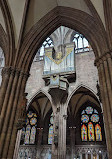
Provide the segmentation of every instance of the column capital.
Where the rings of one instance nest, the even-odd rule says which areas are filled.
[[[11,71],[11,67],[3,67],[2,72],[2,76],[6,75],[10,75]]]
[[[95,66],[99,67],[101,63],[102,65],[104,62],[105,61],[109,58],[112,58],[112,50],[110,51],[103,54],[103,55],[96,59],[94,65],[95,63]]]
[[[3,67],[2,72],[2,76],[8,76],[12,75],[13,76],[17,75],[18,76],[23,76],[26,80],[30,75],[30,74],[23,71],[21,69],[15,68],[11,66],[9,67]]]

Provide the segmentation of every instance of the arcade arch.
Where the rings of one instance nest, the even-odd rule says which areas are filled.
[[[96,64],[98,69],[102,100],[103,105],[104,115],[106,130],[106,135],[108,151],[111,159],[112,154],[111,147],[112,134],[111,130],[112,120],[111,116],[112,106],[112,88],[111,90],[112,76],[111,70],[112,64],[111,53],[108,42],[106,36],[107,36],[104,27],[98,17],[95,21],[93,17],[79,10],[65,7],[56,7],[43,18],[34,26],[32,28],[23,40],[21,48],[17,49],[16,56],[14,54],[15,52],[12,33],[8,35],[10,35],[10,46],[7,42],[9,49],[9,53],[6,57],[5,61],[6,61],[5,67],[7,66],[10,68],[4,68],[4,72],[10,76],[4,78],[4,86],[2,83],[1,89],[2,99],[0,99],[0,103],[2,108],[1,115],[1,121],[0,125],[1,135],[1,153],[4,158],[8,156],[8,158],[12,158],[13,154],[15,141],[17,132],[17,128],[15,126],[17,116],[16,111],[19,107],[22,96],[24,96],[25,88],[28,75],[32,61],[36,53],[36,51],[41,45],[45,38],[57,28],[62,25],[67,26],[80,32],[88,39],[95,53],[96,59]],[[10,32],[11,27],[8,31]],[[9,56],[10,60],[8,61]],[[7,111],[6,109],[7,106]]]

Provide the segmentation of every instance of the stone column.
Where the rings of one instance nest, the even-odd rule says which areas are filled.
[[[53,140],[52,140],[52,159],[58,159],[58,143],[56,144],[56,142],[54,143],[54,138],[56,138],[56,135],[57,135],[57,137],[59,137],[59,111],[58,110],[56,110],[52,112],[54,113],[54,124],[53,124]],[[59,140],[57,139],[57,140]],[[56,140],[56,139],[55,139]]]
[[[59,137],[58,142],[59,144],[58,149],[58,153],[59,159],[66,159],[66,126],[67,114],[67,110],[66,105],[62,105],[64,104],[60,105],[59,120]]]
[[[112,72],[111,74],[112,58],[111,60],[110,55],[108,59],[107,53],[106,55],[101,58],[97,63],[98,72],[99,76],[100,85],[101,97],[103,109],[104,121],[105,130],[106,136],[107,147],[108,151],[108,155],[109,159],[112,159],[112,83],[111,78],[112,80],[111,76]]]
[[[6,86],[5,84],[5,80],[3,83],[2,81],[2,85],[5,85],[3,86],[0,87],[2,88],[0,93],[3,95],[4,94],[4,96],[2,98],[4,99],[1,100],[2,104],[2,107],[0,119],[0,133],[1,135],[2,126],[3,128],[4,119],[6,115],[7,107],[10,96],[11,89],[12,87],[12,83],[14,78],[14,74],[15,72],[13,68],[12,70],[11,66],[9,69],[6,69],[5,75],[7,78],[8,79],[7,84]],[[10,77],[7,77],[8,75]],[[3,93],[5,92],[5,94]]]
[[[2,70],[2,81],[0,91],[0,114],[2,109],[2,108],[5,94],[7,89],[6,90],[7,87],[10,75],[11,68],[9,67],[4,67]],[[0,126],[1,128],[1,124]]]
[[[14,78],[15,74],[15,70],[11,68],[11,72],[10,74],[7,88],[4,89],[6,89],[6,93],[4,97],[4,100],[1,113],[0,127],[1,125],[0,130],[1,130],[0,139],[0,156],[2,159],[1,155],[2,157],[1,153],[3,152],[3,147],[5,142],[5,138],[7,133],[7,130],[11,113],[12,106],[11,104],[12,100],[11,99],[13,98],[14,94],[14,88],[15,82],[13,83]]]
[[[36,155],[36,159],[39,159],[41,154],[41,151],[43,147],[41,144],[42,140],[43,132],[43,122],[41,121],[40,128],[37,130],[39,131],[38,136],[37,149]],[[42,116],[41,119],[40,120],[42,120]]]
[[[12,158],[14,150],[14,146],[16,141],[16,135],[13,134],[14,130],[15,129],[17,134],[17,128],[14,128],[15,126],[15,121],[16,113],[18,102],[20,98],[20,97],[24,92],[22,88],[24,83],[24,89],[25,87],[26,82],[24,82],[23,78],[24,75],[20,76],[21,72],[19,70],[12,68],[11,69],[11,73],[9,78],[8,85],[6,89],[7,89],[1,113],[1,127],[0,144],[1,142],[0,149],[0,155],[1,159],[3,158],[7,158],[8,152],[10,148],[10,154],[11,152],[12,156],[8,158]],[[11,147],[10,144],[11,140],[14,140],[13,145],[11,143]]]
[[[71,121],[72,125],[71,124],[70,131],[70,142],[71,154],[71,158],[73,159],[74,158],[74,154],[75,144],[75,132],[76,126],[75,128],[74,123],[72,123],[73,122],[74,122],[73,116],[72,118],[71,116]]]
[[[25,88],[27,80],[29,76],[30,75],[22,72],[20,74],[20,78],[18,83],[22,83],[20,85],[21,87],[18,87],[18,90],[16,95],[17,95],[14,102],[14,106],[13,108],[12,115],[13,117],[11,119],[10,126],[12,126],[12,131],[10,135],[10,141],[7,155],[8,157],[8,159],[9,159],[13,158],[13,154],[14,152],[16,139],[17,135],[18,127],[17,125],[18,121],[18,111],[20,107],[21,103],[22,98],[23,99],[24,109],[23,107],[21,108],[25,110],[27,102],[26,98],[27,94],[28,93],[23,93],[25,92]],[[22,128],[24,123],[21,123],[19,124],[23,124],[19,126]],[[23,122],[25,121],[25,117],[23,117]],[[19,84],[17,85],[19,86]],[[22,118],[21,116],[20,118]],[[9,129],[10,131],[10,128]]]
[[[66,91],[61,90],[59,89],[55,89],[55,92],[54,90],[52,91],[51,89],[50,93],[52,97],[53,105],[54,121],[53,129],[54,135],[53,135],[52,152],[52,159],[66,159],[66,126],[67,112],[66,99]]]
[[[16,142],[15,147],[13,158],[13,159],[17,159],[18,158],[19,148],[21,137],[22,130],[19,130],[17,134]]]

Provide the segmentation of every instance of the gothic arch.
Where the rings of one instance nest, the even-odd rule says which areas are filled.
[[[100,102],[95,92],[93,91],[95,90],[93,90],[87,86],[83,84],[79,84],[81,85],[77,86],[77,88],[72,91],[73,92],[69,94],[71,95],[69,95],[67,101],[67,105],[68,105],[72,97],[75,93],[77,91],[82,88],[84,88],[91,92],[92,92],[99,102]]]
[[[36,95],[37,96],[41,93],[45,95],[49,100],[51,103],[51,98],[47,91],[45,91],[41,89],[37,91],[28,101],[28,105],[30,105],[32,101],[32,99],[33,101],[35,97],[36,99]]]
[[[33,26],[29,32],[28,32],[23,41],[23,44],[20,51],[20,60],[18,64],[19,69],[20,67],[27,72],[29,69],[36,52],[36,50],[38,50],[42,43],[45,39],[48,36],[56,29],[60,26],[66,26],[82,33],[87,38],[91,45],[94,51],[96,58],[98,58],[108,51],[108,45],[106,41],[106,34],[101,24],[95,21],[93,17],[79,10],[66,7],[57,7],[51,11],[45,16],[37,23]],[[102,45],[103,42],[103,47]]]
[[[78,111],[83,104],[87,102],[93,103],[97,106],[100,107],[100,102],[98,98],[95,93],[88,88],[89,87],[80,86],[78,87],[72,92],[68,98],[67,103],[68,111],[70,106],[70,109],[72,112],[73,117]],[[77,99],[77,100],[73,100],[73,99]],[[72,102],[74,101],[74,103]]]
[[[6,46],[7,50],[6,51],[8,52],[5,62],[6,60],[5,64],[6,62],[6,66],[8,66],[12,65],[14,61],[13,62],[15,55],[15,44],[14,29],[12,19],[12,18],[8,4],[6,1],[0,1],[0,4],[1,8],[5,23],[6,30],[6,34],[5,37],[7,34]],[[1,36],[1,32],[0,34]]]
[[[46,115],[52,107],[53,110],[52,105],[51,99],[48,93],[42,90],[39,90],[29,101],[27,107],[27,111],[29,108],[30,107],[31,107],[35,109],[38,113],[38,114],[42,115],[43,119],[44,119]],[[43,101],[43,104],[42,101],[40,103],[39,100],[41,97]]]

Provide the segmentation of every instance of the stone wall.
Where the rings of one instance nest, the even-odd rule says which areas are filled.
[[[97,92],[96,87],[97,82],[98,78],[98,74],[97,69],[94,65],[94,61],[95,59],[93,51],[89,51],[91,52],[85,52],[76,54],[75,58],[76,60],[76,81],[75,83],[71,83],[69,89],[69,94],[73,91],[78,87],[80,86],[84,86],[88,88],[94,92],[95,93]],[[32,99],[30,98],[37,93],[39,90],[40,89],[44,88],[45,86],[44,80],[42,78],[43,71],[44,65],[44,61],[36,61],[32,63],[32,66],[30,72],[30,76],[28,80],[26,88],[26,92],[28,93],[28,99]]]

